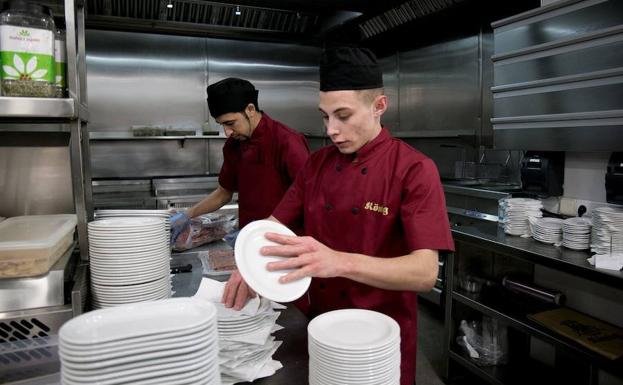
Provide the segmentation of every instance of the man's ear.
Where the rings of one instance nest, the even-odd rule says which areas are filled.
[[[379,117],[384,114],[388,107],[388,99],[386,95],[379,95],[374,99],[373,106],[373,112],[375,116],[375,117]]]

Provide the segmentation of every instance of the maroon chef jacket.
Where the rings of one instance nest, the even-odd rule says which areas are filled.
[[[262,113],[262,117],[250,138],[244,141],[239,141],[232,138],[228,138],[223,148],[224,161],[219,176],[219,184],[227,190],[238,193],[239,217],[240,229],[251,221],[268,218],[294,180],[296,175],[305,163],[309,156],[309,147],[303,135]]]
[[[311,236],[335,250],[388,258],[407,254],[417,249],[453,250],[454,246],[450,230],[443,191],[437,169],[433,161],[403,142],[393,138],[384,127],[379,135],[355,154],[341,154],[335,146],[326,147],[313,154],[273,213],[277,220],[287,225],[302,220],[305,235]],[[413,385],[415,377],[416,349],[417,296],[415,292],[384,290],[343,278],[314,279],[311,284],[305,311],[311,316],[336,309],[353,308],[369,309],[389,315],[397,321],[401,328],[401,385]]]

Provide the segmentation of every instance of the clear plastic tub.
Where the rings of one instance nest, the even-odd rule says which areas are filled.
[[[37,276],[48,272],[51,267],[73,243],[73,236],[77,220],[74,214],[60,214],[58,215],[42,215],[13,217],[0,222],[0,278],[11,278]]]

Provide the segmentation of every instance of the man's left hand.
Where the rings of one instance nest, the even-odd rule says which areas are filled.
[[[267,264],[267,270],[271,271],[288,270],[295,270],[279,278],[280,283],[286,283],[307,277],[314,277],[327,278],[341,276],[347,269],[349,259],[342,253],[334,250],[326,246],[312,237],[306,236],[303,237],[283,235],[274,233],[266,233],[265,238],[279,244],[278,246],[264,246],[260,251],[262,255],[269,256],[274,256],[289,257],[288,259],[277,262],[272,262]]]

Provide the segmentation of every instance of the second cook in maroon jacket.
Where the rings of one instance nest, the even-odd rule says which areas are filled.
[[[271,118],[258,108],[258,92],[252,84],[246,80],[235,78],[228,78],[208,86],[208,104],[210,113],[218,123],[222,125],[227,137],[223,150],[224,161],[219,176],[217,189],[196,205],[187,210],[186,214],[191,218],[218,209],[231,200],[233,193],[238,191],[239,225],[241,227],[252,221],[268,217],[281,199],[310,155],[309,147],[302,134]]]

